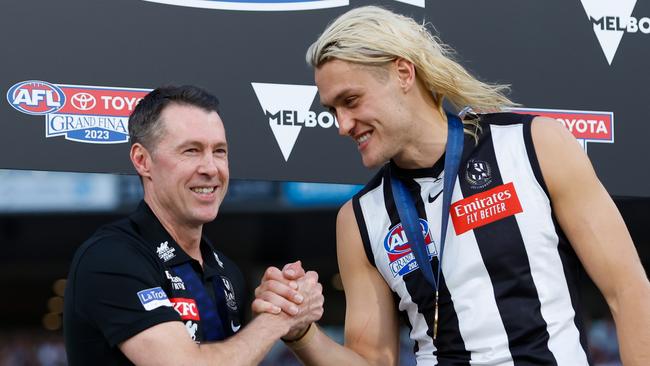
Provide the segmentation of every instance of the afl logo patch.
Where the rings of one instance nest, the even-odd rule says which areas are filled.
[[[484,188],[492,182],[491,169],[488,163],[484,161],[480,160],[472,159],[467,162],[465,177],[471,188],[475,189],[479,189]]]

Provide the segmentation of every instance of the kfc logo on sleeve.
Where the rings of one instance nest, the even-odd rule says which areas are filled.
[[[180,315],[182,320],[192,320],[196,321],[200,320],[199,312],[196,303],[194,299],[184,298],[171,298],[170,300],[173,305],[173,307]]]

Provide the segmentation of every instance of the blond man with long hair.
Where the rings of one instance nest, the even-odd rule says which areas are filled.
[[[382,167],[377,175],[339,211],[337,222],[337,247],[340,272],[346,295],[345,345],[335,343],[313,324],[295,333],[288,345],[306,365],[396,365],[399,361],[398,312],[405,314],[418,365],[588,365],[589,361],[575,279],[580,262],[605,296],[617,326],[622,359],[626,365],[650,365],[650,286],[624,222],[585,155],[568,131],[554,119],[503,112],[514,104],[505,96],[508,86],[480,82],[450,57],[452,51],[415,20],[371,5],[349,11],[331,23],[307,52],[307,60],[315,69],[315,78],[322,101],[338,118],[340,135],[354,139],[366,167]],[[426,282],[411,249],[415,242],[405,236],[392,185],[397,179],[403,183],[414,202],[434,275],[440,267],[436,288]],[[256,291],[255,312],[267,311],[272,306],[288,309],[296,292],[289,284],[304,272],[298,265],[288,265],[284,270],[270,269]],[[470,105],[476,113],[465,119],[459,171],[444,172],[449,123],[456,118],[442,109],[445,100],[458,109]],[[445,174],[454,174],[450,212],[443,211],[441,194]],[[440,248],[441,216],[449,215],[445,249]]]

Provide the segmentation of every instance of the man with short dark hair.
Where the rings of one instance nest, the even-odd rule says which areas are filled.
[[[319,318],[322,313],[322,289],[314,272],[309,272],[294,286],[300,289],[300,314],[293,318],[281,312],[279,308],[270,308],[269,313],[261,314],[241,330],[245,280],[236,265],[202,236],[203,225],[215,219],[228,187],[228,148],[224,127],[219,115],[217,98],[194,86],[170,86],[153,90],[136,107],[128,122],[131,142],[130,158],[143,183],[144,199],[135,212],[124,219],[102,227],[79,248],[73,260],[65,295],[64,330],[68,359],[71,365],[122,364],[155,365],[214,364],[246,365],[258,363],[276,340],[283,336],[290,340],[299,329]]]

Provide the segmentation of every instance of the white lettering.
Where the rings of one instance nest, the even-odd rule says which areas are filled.
[[[316,113],[312,111],[309,111],[307,115],[307,117],[305,121],[305,127],[315,127],[317,124]]]
[[[334,123],[334,118],[332,114],[328,112],[323,112],[318,115],[318,124],[323,128],[330,128]]]
[[[104,109],[123,110],[126,106],[129,111],[132,111],[137,104],[141,98],[134,97],[128,98],[129,97],[111,96],[101,96],[100,98],[104,103]]]

